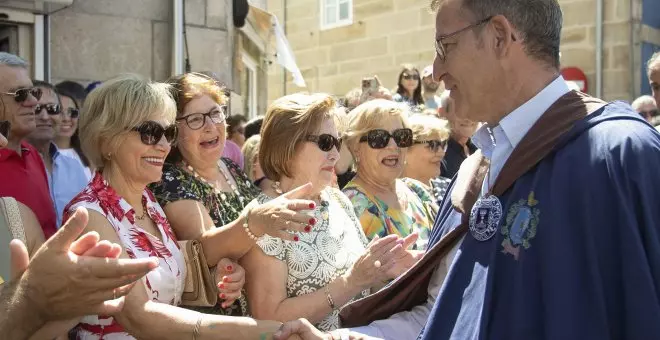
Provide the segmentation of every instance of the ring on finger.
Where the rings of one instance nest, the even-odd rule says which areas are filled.
[[[374,263],[374,265],[376,268],[380,268],[381,266],[381,262],[378,260],[377,259]]]
[[[116,289],[113,289],[113,300],[116,300],[117,298],[116,293]]]

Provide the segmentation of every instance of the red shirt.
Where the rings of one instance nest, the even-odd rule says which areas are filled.
[[[50,196],[47,177],[45,167],[40,155],[34,147],[24,142],[21,143],[22,153],[22,157],[17,154],[14,150],[6,148],[0,149],[0,197],[13,197],[18,201],[29,207],[35,214],[47,239],[55,233],[57,229],[56,216],[53,203]]]

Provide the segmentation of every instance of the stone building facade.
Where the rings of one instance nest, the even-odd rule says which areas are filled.
[[[343,95],[352,88],[359,86],[361,77],[376,74],[389,89],[395,87],[401,63],[412,63],[421,68],[433,62],[434,16],[428,10],[430,0],[268,0],[268,9],[284,23],[286,34],[295,53],[296,60],[308,85],[307,89],[298,88],[291,84],[289,76],[285,85],[281,67],[272,67],[269,73],[269,100],[285,94],[302,90],[327,92],[337,95]],[[578,67],[587,75],[588,92],[594,95],[599,94],[607,100],[618,99],[630,100],[642,93],[648,93],[648,83],[642,70],[644,59],[649,57],[652,51],[660,48],[660,13],[660,0],[603,0],[601,90],[597,91],[597,12],[598,0],[559,0],[564,14],[564,24],[561,49],[563,67]],[[327,7],[333,9],[347,2],[351,12],[348,19],[338,25],[321,28],[327,20],[321,17]]]
[[[7,0],[0,2],[0,48],[20,55],[31,62],[34,78],[48,80],[54,83],[64,80],[75,80],[85,85],[93,81],[101,81],[123,73],[135,73],[157,81],[163,81],[176,73],[173,57],[175,7],[176,0]],[[252,29],[249,21],[243,29],[234,28],[231,0],[185,0],[180,2],[185,24],[188,57],[192,71],[212,71],[232,92],[232,112],[250,115],[262,111],[267,103],[266,86],[266,68],[262,63],[264,51],[254,46],[263,45],[258,35],[246,33],[246,29]],[[252,6],[265,8],[265,0],[249,1]],[[264,86],[254,86],[259,78]],[[249,63],[250,68],[246,72],[245,61]],[[183,59],[186,52],[184,44]]]

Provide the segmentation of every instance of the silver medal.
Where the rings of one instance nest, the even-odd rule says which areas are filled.
[[[497,196],[488,194],[477,201],[471,210],[469,222],[469,229],[472,236],[479,241],[486,241],[492,238],[496,234],[502,215],[502,206]]]

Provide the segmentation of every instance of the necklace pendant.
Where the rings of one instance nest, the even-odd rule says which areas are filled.
[[[490,194],[486,194],[477,201],[471,210],[469,222],[469,229],[472,236],[479,241],[486,241],[492,238],[496,233],[500,223],[502,215],[502,206],[497,196]]]

